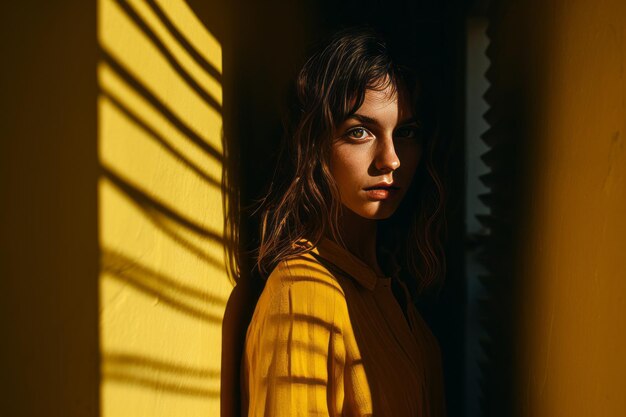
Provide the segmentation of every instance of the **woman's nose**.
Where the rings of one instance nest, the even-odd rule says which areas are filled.
[[[398,169],[400,165],[400,161],[397,155],[393,141],[391,138],[381,141],[377,149],[375,164],[376,168],[380,171],[385,172],[389,172]]]

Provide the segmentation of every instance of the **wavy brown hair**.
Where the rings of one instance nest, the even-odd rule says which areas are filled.
[[[410,188],[400,206],[390,218],[379,221],[378,245],[395,255],[399,268],[415,278],[412,287],[415,296],[442,280],[445,273],[444,253],[441,241],[445,230],[445,192],[439,173],[439,155],[438,114],[435,96],[413,67],[404,64],[381,35],[369,27],[352,27],[337,32],[311,55],[297,76],[290,95],[291,99],[283,124],[284,130],[283,146],[273,181],[260,205],[261,217],[260,243],[257,255],[257,266],[263,274],[267,274],[281,261],[309,251],[311,247],[296,244],[304,238],[316,246],[324,235],[342,243],[338,223],[342,208],[339,192],[329,169],[331,147],[334,130],[363,104],[366,89],[381,90],[390,85],[395,89],[404,89],[410,99],[413,112],[420,124],[424,151]]]

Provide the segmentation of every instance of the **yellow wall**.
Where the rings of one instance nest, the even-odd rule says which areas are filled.
[[[550,2],[536,0],[529,2],[503,2],[494,42],[503,74],[495,76],[505,78],[521,92],[522,114],[513,115],[520,123],[522,146],[528,156],[525,182],[529,189],[521,216],[525,218],[523,252],[520,266],[520,352],[515,365],[518,372],[516,409],[525,417],[626,416],[626,315],[623,308],[626,297],[626,31],[626,3],[621,0]]]
[[[219,416],[219,401],[222,315],[231,289],[224,262],[221,182],[222,170],[222,46],[183,0],[160,0],[155,2],[156,8],[141,0],[98,0],[98,42],[103,55],[98,63],[98,154],[101,172],[98,183],[101,266],[99,280],[100,295],[101,417],[140,416]]]
[[[96,417],[98,412],[98,394],[99,366],[97,315],[98,289],[97,199],[96,102],[96,2],[69,0],[62,2],[13,2],[3,4],[3,23],[0,27],[0,92],[0,338],[0,416]]]

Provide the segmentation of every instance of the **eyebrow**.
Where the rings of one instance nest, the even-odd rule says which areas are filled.
[[[356,113],[353,114],[349,116],[348,116],[346,120],[353,119],[360,121],[362,123],[377,125],[381,124],[374,118],[364,115]],[[406,119],[397,124],[400,125],[404,125],[412,123],[417,123],[417,119],[414,117],[410,117]]]

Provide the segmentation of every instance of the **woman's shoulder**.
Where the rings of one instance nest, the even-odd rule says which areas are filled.
[[[283,317],[287,315],[291,317],[307,317],[307,320],[323,323],[334,323],[333,326],[338,327],[345,322],[348,311],[345,294],[343,289],[333,274],[310,254],[305,254],[299,256],[283,260],[278,263],[269,276],[258,302],[255,315],[257,320],[261,317]]]
[[[323,292],[327,290],[345,297],[344,290],[340,284],[336,275],[335,275],[321,263],[309,252],[297,256],[285,259],[279,262],[273,270],[267,279],[267,285],[271,288],[301,288]]]

